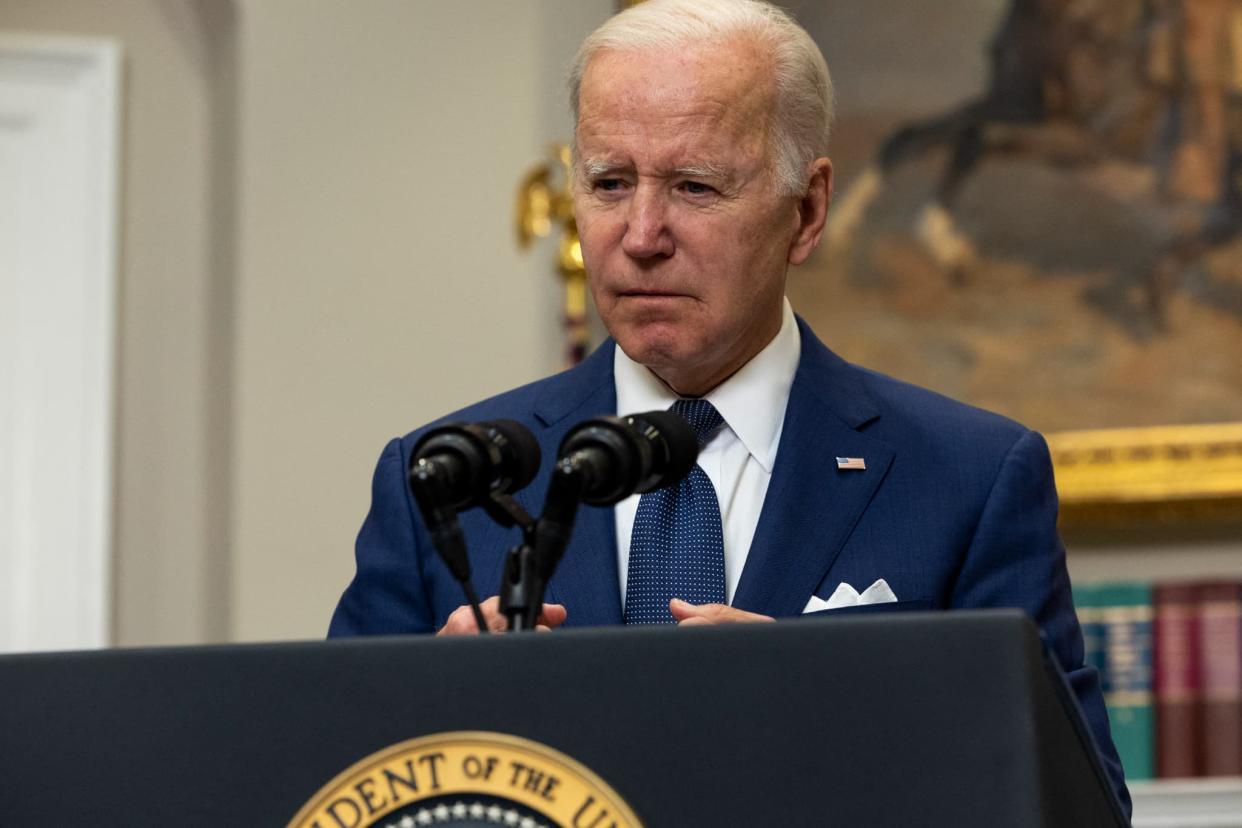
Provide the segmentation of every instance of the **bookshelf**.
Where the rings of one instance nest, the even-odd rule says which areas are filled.
[[[1123,580],[1134,580],[1154,582],[1216,578],[1242,578],[1242,527],[1235,536],[1228,538],[1213,537],[1180,542],[1159,537],[1147,542],[1088,542],[1077,536],[1065,533],[1071,579],[1076,583]]]
[[[1205,778],[1201,779],[1155,780],[1130,783],[1129,787],[1134,801],[1133,828],[1242,828],[1242,778]]]
[[[1076,583],[1124,580],[1156,582],[1226,578],[1242,580],[1242,524],[1233,524],[1075,528],[1064,530],[1071,576]],[[1148,780],[1128,783],[1134,802],[1133,828],[1242,828],[1242,778],[1214,777],[1210,778]]]

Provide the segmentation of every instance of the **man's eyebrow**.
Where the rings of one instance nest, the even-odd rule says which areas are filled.
[[[671,170],[671,175],[677,177],[717,180],[726,180],[730,177],[723,167],[709,163],[682,164]],[[581,162],[581,173],[588,178],[593,178],[609,174],[631,170],[628,164],[597,159],[586,159]]]
[[[679,177],[711,179],[716,180],[726,180],[729,176],[725,169],[719,166],[708,163],[695,163],[697,164],[681,165],[674,169],[674,174]]]
[[[616,172],[627,168],[625,164],[595,159],[586,159],[581,162],[581,171],[586,177],[593,178],[607,173]]]

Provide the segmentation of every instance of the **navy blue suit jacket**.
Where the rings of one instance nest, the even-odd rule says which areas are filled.
[[[1064,551],[1055,527],[1057,503],[1049,454],[1043,438],[1017,423],[847,363],[827,349],[799,319],[803,350],[791,390],[780,446],[756,532],[732,605],[779,618],[799,616],[812,594],[826,599],[842,581],[860,590],[884,578],[900,602],[866,607],[866,611],[1012,607],[1025,610],[1040,628],[1073,687],[1127,812],[1130,803],[1111,738],[1096,671],[1083,663],[1083,640],[1072,604]],[[357,574],[341,598],[331,623],[330,635],[431,632],[463,601],[461,591],[430,545],[405,481],[411,449],[423,429],[387,444],[374,475],[372,507],[356,542]],[[515,419],[532,429],[544,451],[540,474],[517,498],[538,515],[559,442],[570,427],[589,417],[617,413],[613,374],[614,344],[609,341],[578,367],[457,411],[444,420]],[[567,607],[567,626],[622,623],[613,509],[582,507],[571,543],[549,587],[547,599]],[[494,594],[505,551],[518,540],[517,530],[500,528],[478,509],[462,515],[476,584],[484,594]],[[865,457],[866,470],[838,470],[835,457]]]

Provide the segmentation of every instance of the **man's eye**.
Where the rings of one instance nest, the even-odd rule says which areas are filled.
[[[622,182],[620,179],[610,178],[597,180],[594,185],[597,190],[610,191],[614,191],[619,190],[622,186]]]
[[[681,185],[684,191],[692,195],[703,195],[715,192],[714,188],[701,182],[693,181],[686,181]]]

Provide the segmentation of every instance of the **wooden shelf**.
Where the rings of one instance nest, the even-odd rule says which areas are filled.
[[[1134,801],[1133,828],[1242,828],[1242,778],[1209,778],[1207,779],[1159,780],[1133,782],[1128,785]]]

